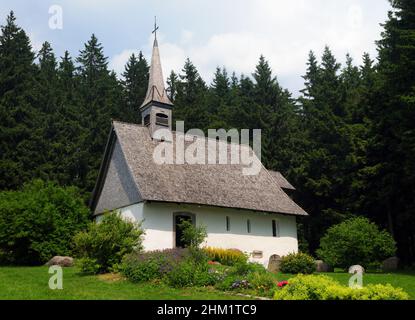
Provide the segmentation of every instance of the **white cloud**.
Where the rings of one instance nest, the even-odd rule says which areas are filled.
[[[38,36],[34,32],[30,32],[29,34],[28,32],[28,37],[29,37],[32,48],[35,52],[40,52],[38,51],[42,48],[43,42],[44,41],[39,40]]]
[[[163,33],[158,33],[157,36],[162,61],[163,75],[165,79],[169,76],[171,70],[179,71],[182,69],[184,62],[187,57],[183,48],[179,45],[167,42],[164,42],[165,37]],[[132,53],[138,54],[138,49],[126,49],[110,58],[109,68],[115,71],[119,76],[123,73],[126,64],[128,60]],[[147,60],[149,64],[151,60],[151,51],[153,43],[153,36],[148,37],[148,42],[143,49],[143,53]]]
[[[211,0],[222,9],[212,19],[215,29],[196,20],[205,13],[209,15],[207,8],[199,8],[194,4],[189,2],[181,15],[191,14],[195,24],[175,22],[183,27],[172,42],[172,34],[158,34],[165,79],[172,69],[180,73],[186,56],[192,60],[205,80],[210,81],[217,66],[225,66],[229,72],[235,71],[239,74],[243,73],[249,75],[253,72],[260,54],[264,55],[283,85],[288,87],[291,91],[298,92],[302,86],[301,76],[305,73],[307,57],[310,49],[320,56],[325,45],[329,45],[338,60],[343,63],[346,53],[350,53],[357,63],[361,63],[361,57],[364,52],[369,52],[374,58],[376,54],[375,40],[379,39],[381,30],[379,24],[386,19],[388,7],[386,0],[382,3],[378,0],[349,0],[339,1],[317,0],[298,0],[286,1],[264,0],[255,1],[241,0],[238,5]],[[113,57],[111,63],[118,72],[132,50],[126,50]],[[146,57],[150,58],[152,37],[150,36],[144,51]],[[169,25],[164,21],[164,25]]]
[[[194,33],[188,30],[182,30],[181,35],[181,39],[180,43],[184,45],[189,43],[193,38]]]
[[[111,58],[109,64],[109,68],[113,70],[118,74],[120,75],[124,72],[125,66],[129,58],[133,53],[137,55],[137,50],[133,49],[126,49],[121,52],[122,53],[117,54]]]

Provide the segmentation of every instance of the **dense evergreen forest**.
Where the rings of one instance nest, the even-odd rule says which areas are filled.
[[[407,264],[415,260],[415,0],[392,0],[393,9],[383,27],[381,38],[377,43],[378,57],[363,56],[363,63],[358,67],[349,55],[342,66],[327,46],[320,58],[310,51],[304,74],[304,87],[299,98],[293,98],[290,92],[281,86],[265,58],[261,56],[252,75],[239,77],[223,68],[217,68],[211,85],[206,83],[190,60],[186,60],[180,74],[171,72],[167,80],[169,94],[175,105],[174,114],[175,120],[184,120],[187,128],[262,128],[262,157],[265,167],[282,172],[297,189],[296,200],[311,216],[300,221],[301,249],[313,253],[318,246],[319,240],[329,226],[355,215],[364,215],[389,230],[397,242],[399,255]],[[140,123],[141,119],[138,108],[143,100],[147,87],[149,64],[141,53],[131,56],[121,77],[109,69],[103,46],[93,34],[76,57],[71,57],[67,51],[62,57],[56,57],[49,43],[45,42],[39,52],[34,52],[26,32],[19,26],[12,11],[1,26],[0,44],[0,190],[12,190],[35,178],[55,181],[62,185],[75,185],[81,189],[87,201],[94,186],[112,119]]]

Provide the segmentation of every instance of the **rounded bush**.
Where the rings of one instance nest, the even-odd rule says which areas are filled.
[[[282,257],[280,264],[280,268],[281,272],[285,273],[296,274],[300,273],[303,274],[310,274],[316,271],[316,266],[313,258],[307,254],[303,253],[293,253]]]
[[[328,229],[327,233],[320,241],[320,247],[317,251],[317,255],[328,264],[334,267],[348,268],[352,265],[361,265],[366,268],[375,265],[380,265],[381,261],[387,258],[395,255],[396,249],[396,245],[391,235],[386,230],[379,230],[378,226],[367,219],[363,217],[357,217],[345,221]]]
[[[75,250],[79,258],[89,258],[81,261],[94,261],[99,267],[95,268],[98,274],[111,271],[119,267],[123,257],[134,250],[140,250],[142,247],[142,239],[143,231],[139,223],[135,223],[124,219],[117,213],[107,213],[99,223],[94,222],[90,223],[88,229],[75,235],[74,240]],[[90,263],[86,263],[84,268],[83,264],[80,265],[81,271],[90,273]]]
[[[72,256],[72,239],[75,233],[86,228],[88,222],[89,210],[86,206],[76,187],[61,187],[51,183],[47,183],[40,180],[35,180],[18,191],[6,191],[0,192],[0,264],[31,265],[44,264],[54,256]]]

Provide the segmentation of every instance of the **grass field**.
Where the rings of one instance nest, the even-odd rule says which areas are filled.
[[[134,284],[125,280],[102,276],[80,276],[75,268],[63,268],[63,290],[51,290],[48,286],[48,282],[51,275],[48,272],[48,267],[41,267],[0,267],[0,299],[91,299],[121,299],[123,300],[132,299],[177,300],[190,300],[195,299],[206,300],[211,300],[215,299],[222,300],[243,299],[243,297],[230,295],[208,288],[173,289],[159,284]]]
[[[75,268],[63,268],[63,290],[51,290],[48,286],[49,277],[48,267],[41,267],[0,267],[0,299],[144,299],[167,300],[194,299],[207,300],[218,299],[222,300],[245,299],[241,297],[224,293],[211,288],[199,288],[177,289],[170,288],[161,284],[134,284],[120,278],[108,275],[98,276],[80,276]],[[415,272],[409,273],[380,274],[364,274],[363,284],[376,283],[384,284],[389,283],[396,287],[401,287],[409,294],[411,299],[415,299]],[[348,273],[339,273],[327,273],[327,275],[334,278],[342,284],[347,285],[349,277]],[[293,275],[279,274],[275,276],[279,280],[288,280]]]

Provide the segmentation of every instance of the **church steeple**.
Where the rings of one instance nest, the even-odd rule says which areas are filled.
[[[140,108],[142,115],[142,119],[143,125],[149,126],[152,134],[158,127],[169,127],[171,130],[171,111],[173,104],[169,98],[165,89],[158,45],[156,33],[158,29],[158,27],[155,22],[153,33],[155,34],[152,53],[151,64],[149,74],[149,79],[147,92],[143,103]]]
[[[153,33],[155,34],[152,53],[151,64],[149,74],[149,80],[148,87],[145,99],[141,107],[142,108],[147,104],[154,101],[170,105],[173,105],[168,96],[167,95],[164,85],[164,81],[163,77],[159,51],[157,38],[156,33],[159,27],[155,23]]]

